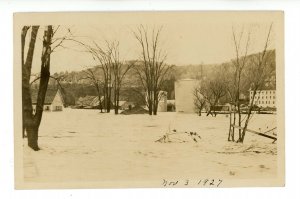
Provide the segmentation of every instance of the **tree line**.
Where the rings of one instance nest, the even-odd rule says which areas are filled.
[[[200,116],[203,108],[207,106],[207,116],[210,115],[216,116],[216,106],[222,98],[226,98],[226,101],[230,103],[229,124],[228,141],[234,141],[243,143],[245,136],[255,105],[254,100],[259,91],[267,84],[271,84],[276,85],[276,75],[275,50],[269,50],[270,44],[270,36],[272,29],[272,23],[268,29],[261,52],[255,54],[249,55],[249,51],[251,36],[251,32],[245,33],[243,29],[238,33],[233,27],[232,32],[232,36],[235,58],[229,63],[219,65],[207,76],[199,78],[201,84],[194,89],[194,103],[196,109]],[[242,102],[241,95],[245,92],[249,92],[250,89],[253,93],[253,97],[249,99],[247,106],[247,114],[242,119],[242,112],[241,108]],[[238,139],[235,138],[235,130],[238,129]]]
[[[148,110],[149,115],[156,115],[158,106],[159,96],[159,92],[163,87],[172,67],[165,63],[167,55],[161,46],[161,34],[162,28],[154,29],[150,29],[142,25],[138,26],[136,30],[132,33],[140,48],[140,56],[135,61],[129,62],[122,60],[120,54],[120,41],[105,41],[105,46],[101,46],[94,40],[92,46],[86,43],[78,40],[74,37],[70,29],[67,29],[63,37],[55,37],[57,31],[59,30],[60,26],[55,27],[51,25],[45,27],[43,34],[41,62],[40,73],[34,81],[39,81],[36,111],[34,112],[32,107],[31,92],[31,75],[32,64],[39,26],[23,26],[21,33],[22,84],[22,101],[23,123],[23,137],[26,131],[28,139],[28,146],[35,150],[39,150],[38,141],[38,131],[42,117],[44,103],[49,81],[52,77],[59,85],[64,76],[54,77],[50,75],[51,55],[58,48],[66,48],[63,44],[67,41],[79,43],[97,64],[99,69],[95,68],[87,68],[83,71],[85,75],[81,78],[88,80],[92,86],[96,89],[100,104],[98,109],[105,110],[108,114],[112,108],[110,103],[113,99],[115,115],[119,113],[119,102],[121,89],[124,85],[124,80],[127,73],[132,69],[137,74],[139,83],[143,90],[141,94],[145,100]],[[27,54],[25,59],[25,53],[26,37],[29,30],[31,31]],[[104,100],[102,105],[101,94],[104,93]],[[97,74],[101,70],[101,75]]]
[[[33,112],[31,97],[31,84],[30,80],[32,64],[39,26],[23,26],[21,33],[21,56],[22,78],[22,101],[23,123],[23,135],[26,130],[28,141],[28,146],[35,150],[39,150],[38,143],[38,131],[43,112],[43,107],[48,86],[49,80],[54,79],[59,85],[64,76],[58,76],[54,77],[50,75],[51,59],[51,55],[58,48],[65,48],[62,44],[66,41],[78,42],[87,54],[91,54],[91,59],[97,63],[97,67],[87,68],[83,70],[83,74],[82,80],[87,80],[96,91],[100,102],[99,108],[101,111],[110,112],[111,108],[111,101],[114,101],[114,110],[115,114],[119,113],[119,103],[121,90],[125,87],[126,83],[125,79],[129,72],[136,74],[136,85],[140,85],[137,94],[141,95],[141,99],[145,100],[148,110],[149,115],[156,115],[159,101],[159,91],[167,87],[174,80],[171,76],[174,66],[166,64],[167,53],[162,47],[161,35],[162,27],[150,29],[142,25],[138,26],[131,34],[136,40],[140,50],[140,56],[135,60],[129,62],[122,59],[120,53],[120,41],[105,41],[105,45],[100,46],[97,42],[93,41],[93,44],[88,44],[73,37],[70,29],[67,29],[63,37],[54,37],[61,26],[57,26],[47,25],[43,32],[40,72],[38,76],[34,81],[39,81],[37,103],[35,112]],[[251,118],[251,114],[254,106],[254,97],[270,75],[274,72],[275,64],[272,60],[272,54],[268,50],[270,42],[270,35],[272,28],[271,24],[265,42],[260,53],[248,56],[248,51],[250,43],[250,32],[245,35],[243,30],[238,34],[233,28],[232,33],[232,37],[236,58],[232,60],[230,64],[224,64],[219,66],[204,78],[201,73],[201,85],[195,89],[195,95],[197,107],[200,113],[205,104],[209,104],[210,109],[207,114],[214,114],[215,107],[221,98],[226,96],[234,107],[230,114],[230,120],[228,137],[228,141],[235,141],[235,126],[243,127],[238,129],[238,142],[243,142],[248,124]],[[242,124],[241,105],[240,96],[241,92],[247,84],[250,87],[254,94],[249,104],[249,108],[244,122]],[[26,57],[25,52],[26,37],[31,29]],[[104,95],[103,105],[100,98]]]

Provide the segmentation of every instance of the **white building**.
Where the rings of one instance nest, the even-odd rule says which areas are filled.
[[[160,91],[158,96],[159,100],[158,103],[158,107],[157,111],[160,112],[167,112],[167,92],[165,91]]]
[[[193,113],[195,113],[194,98],[194,90],[198,85],[199,87],[199,81],[194,79],[180,79],[182,80],[177,80],[175,83],[175,100],[176,112]]]
[[[158,96],[158,103],[157,112],[167,112],[167,92],[165,91],[159,91]],[[147,104],[148,102],[148,92],[145,92],[145,98]],[[152,93],[151,91],[152,95],[153,96],[153,92]],[[151,97],[153,98],[155,97],[153,97]]]
[[[262,108],[269,107],[276,108],[276,90],[274,89],[266,89],[264,90],[258,90],[254,98],[254,104],[258,106],[259,107],[264,107]],[[254,91],[250,90],[250,102],[249,102],[250,104],[253,97],[253,92]]]
[[[59,89],[47,89],[47,90],[44,102],[44,108],[43,106],[44,111],[63,111],[63,109],[64,101],[61,93]],[[34,112],[36,111],[36,107],[37,101],[38,91],[36,90],[32,90],[31,93],[33,110]]]

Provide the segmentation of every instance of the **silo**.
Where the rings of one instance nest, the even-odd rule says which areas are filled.
[[[159,99],[158,103],[158,107],[157,111],[160,112],[167,112],[167,92],[165,91],[159,91],[159,96],[158,94]]]
[[[175,83],[175,100],[176,112],[193,113],[195,113],[194,98],[194,90],[198,85],[199,87],[199,81],[194,79],[180,79],[182,80],[177,80]]]

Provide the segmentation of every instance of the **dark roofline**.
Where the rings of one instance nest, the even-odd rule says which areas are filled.
[[[54,89],[50,89],[48,88],[46,92],[45,101],[44,100],[44,105],[51,105],[58,91],[59,93],[59,94],[62,100],[63,105],[64,103],[63,98],[61,92],[58,88]],[[35,105],[37,104],[38,90],[39,89],[31,89],[31,96],[32,104]]]

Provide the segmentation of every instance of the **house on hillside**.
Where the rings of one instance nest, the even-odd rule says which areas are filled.
[[[60,90],[61,89],[49,89],[48,87],[46,94],[44,104],[44,108],[43,106],[44,111],[63,111],[64,103],[63,96]],[[34,113],[36,110],[37,98],[38,94],[38,90],[36,89],[32,89],[31,92],[32,104]]]
[[[265,85],[264,87],[259,90],[257,90],[256,94],[254,97],[254,105],[258,106],[259,107],[265,108],[267,107],[276,108],[276,87],[272,85]],[[254,93],[253,90],[250,89],[249,92],[250,96],[250,102],[249,102],[250,104],[253,97]]]

